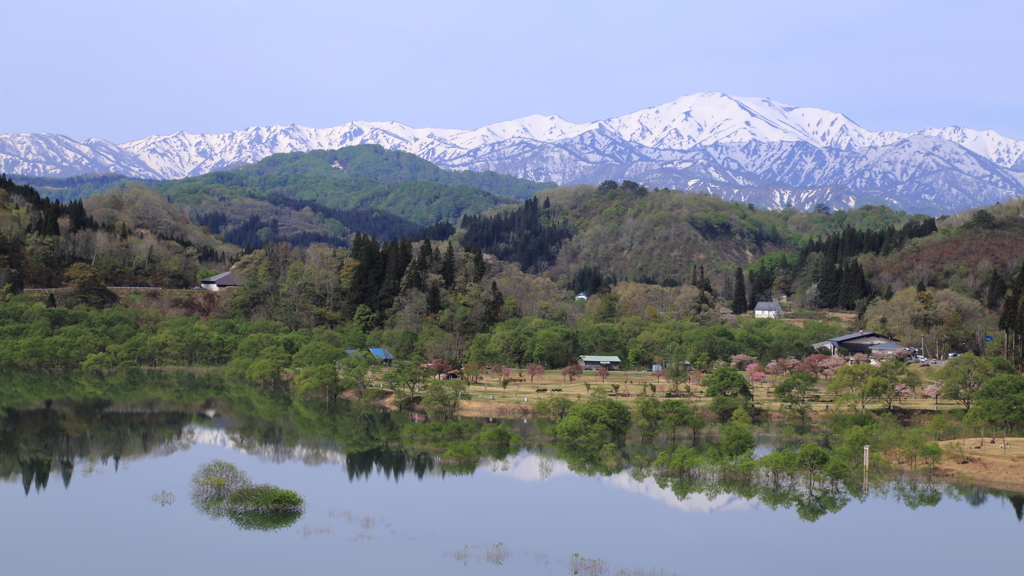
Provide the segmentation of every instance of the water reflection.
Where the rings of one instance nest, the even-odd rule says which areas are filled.
[[[368,482],[380,477],[397,483],[409,478],[481,473],[499,474],[525,482],[542,482],[573,475],[595,476],[606,486],[641,495],[675,509],[693,513],[762,509],[790,509],[807,522],[842,511],[850,502],[888,496],[909,508],[934,507],[947,498],[977,506],[994,497],[1009,502],[1019,521],[1024,517],[1024,496],[993,490],[934,483],[918,478],[885,478],[865,485],[858,481],[813,481],[798,477],[775,478],[724,467],[671,476],[650,467],[658,452],[670,447],[632,439],[600,446],[553,442],[544,424],[519,420],[503,422],[511,432],[522,438],[526,448],[520,451],[516,446],[481,444],[464,457],[451,456],[454,443],[473,445],[477,432],[494,425],[470,418],[452,429],[455,436],[431,439],[409,436],[407,416],[370,405],[325,404],[296,401],[285,393],[260,391],[211,376],[146,373],[136,379],[127,376],[17,375],[0,389],[0,480],[22,483],[26,494],[45,491],[54,475],[68,488],[76,472],[84,476],[111,463],[116,471],[129,460],[167,455],[197,444],[214,445],[252,455],[269,462],[301,462],[308,466],[342,466],[350,482]],[[243,528],[250,524],[240,518],[237,524]]]

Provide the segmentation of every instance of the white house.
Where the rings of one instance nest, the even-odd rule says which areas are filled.
[[[588,297],[586,293],[582,292],[575,296],[575,300],[588,300]]]
[[[758,302],[754,309],[754,318],[761,318],[782,319],[782,309],[780,304],[775,302]]]

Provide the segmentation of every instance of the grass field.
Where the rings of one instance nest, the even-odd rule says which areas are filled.
[[[488,411],[486,404],[528,404],[542,398],[564,396],[574,401],[588,398],[600,386],[606,393],[627,404],[633,402],[640,394],[653,395],[658,398],[665,398],[665,393],[673,391],[672,383],[665,378],[659,379],[649,372],[627,371],[611,371],[604,381],[593,371],[584,371],[583,375],[571,382],[557,370],[549,370],[532,380],[523,369],[521,378],[518,371],[514,371],[512,377],[515,381],[502,390],[497,376],[489,375],[481,377],[480,382],[469,384],[469,391],[472,396],[471,413],[484,413]],[[923,390],[934,381],[935,368],[912,364],[911,369],[920,373],[922,384],[915,397],[905,399],[895,404],[907,409],[924,410],[947,410],[963,407],[958,403],[942,400],[936,403],[934,399],[923,397]],[[782,377],[770,376],[768,381],[752,386],[755,406],[778,411],[782,407],[769,393]],[[687,401],[702,405],[710,402],[710,398],[704,397],[704,387],[699,384],[704,375],[697,370],[690,373],[690,396],[685,396],[686,380],[679,383],[679,391]],[[824,379],[819,381],[823,401],[812,404],[812,410],[818,412],[832,411],[837,408],[823,389],[830,383]],[[883,408],[883,404],[879,402],[869,402],[868,408]],[[655,391],[650,388],[653,383]]]

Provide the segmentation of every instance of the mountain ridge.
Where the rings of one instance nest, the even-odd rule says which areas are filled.
[[[871,132],[840,113],[816,108],[791,106],[765,98],[736,97],[720,93],[699,93],[618,117],[576,125],[556,115],[536,115],[500,122],[472,130],[410,127],[397,122],[353,122],[325,129],[290,126],[255,127],[219,134],[178,133],[167,136],[153,136],[118,145],[94,138],[81,143],[58,135],[0,135],[0,171],[39,176],[75,175],[91,171],[116,171],[135,178],[165,179],[195,176],[254,162],[276,153],[340,148],[360,144],[377,144],[389,149],[409,152],[449,170],[493,171],[534,180],[569,184],[631,179],[648,185],[686,189],[701,184],[728,199],[748,201],[772,208],[781,208],[777,194],[750,193],[750,189],[786,188],[804,199],[798,207],[808,208],[823,200],[835,207],[853,207],[865,201],[882,201],[903,209],[917,209],[936,214],[999,201],[1024,193],[1024,143],[988,130],[980,131],[961,127],[927,128],[911,133],[895,131]],[[795,189],[845,189],[844,201],[837,204],[826,196],[798,194]]]

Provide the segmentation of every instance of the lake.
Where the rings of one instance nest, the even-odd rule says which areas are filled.
[[[201,406],[160,398],[127,401],[69,400],[3,410],[0,431],[0,564],[6,574],[468,574],[664,574],[1012,574],[1024,533],[1019,498],[1002,492],[911,482],[883,482],[860,494],[855,486],[801,506],[776,506],[739,485],[715,484],[682,488],[613,464],[586,467],[530,435],[534,422],[511,421],[530,447],[449,472],[435,456],[413,450],[379,449],[364,440],[406,415],[358,412],[354,422],[288,412],[277,421],[274,401],[263,404],[238,399],[204,399]],[[216,458],[234,463],[256,481],[295,490],[307,499],[306,511],[294,525],[271,532],[243,530],[226,518],[214,519],[191,505],[188,481],[199,466]],[[333,429],[319,438],[310,432]]]

